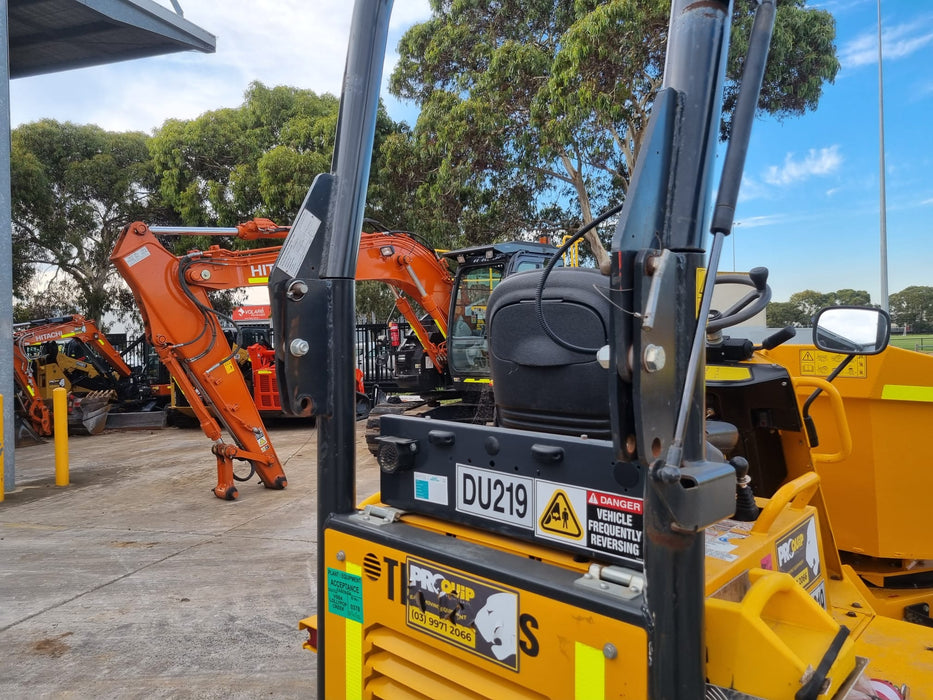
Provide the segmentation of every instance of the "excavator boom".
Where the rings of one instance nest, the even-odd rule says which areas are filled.
[[[432,342],[428,331],[406,297],[412,297],[431,316],[437,329],[445,339],[448,334],[448,315],[453,285],[453,279],[447,267],[446,260],[440,258],[431,250],[408,234],[398,232],[364,233],[361,237],[356,274],[356,280],[375,280],[387,283],[396,295],[396,306],[403,315],[437,369],[443,372],[447,366],[446,340],[440,344]]]
[[[124,229],[110,258],[131,289],[144,320],[148,339],[191,405],[204,432],[214,443],[212,450],[217,460],[218,482],[213,494],[229,501],[238,496],[232,460],[247,460],[267,488],[282,489],[288,482],[258,411],[208,296],[208,291],[267,283],[268,269],[277,254],[277,247],[248,251],[229,251],[216,246],[177,257],[165,248],[146,224],[136,221]],[[224,443],[220,422],[233,438],[235,444]]]

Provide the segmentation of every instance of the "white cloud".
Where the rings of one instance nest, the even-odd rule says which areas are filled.
[[[921,19],[889,27],[885,26],[882,17],[882,36],[883,60],[895,60],[909,56],[925,46],[933,43],[933,29],[928,18]],[[838,56],[843,68],[854,68],[877,63],[878,52],[877,41],[877,28],[861,34],[840,48]]]
[[[746,228],[752,228],[776,225],[784,222],[788,218],[784,215],[766,215],[750,217],[744,217],[739,221],[735,222],[737,227]]]
[[[353,3],[342,0],[233,0],[179,0],[187,20],[216,36],[216,54],[181,53],[18,80],[11,82],[11,116],[14,125],[47,117],[79,123],[95,123],[107,129],[152,131],[168,118],[192,118],[208,110],[239,105],[250,82],[259,80],[269,86],[286,85],[339,95],[341,88]],[[428,0],[395,0],[391,23],[385,70],[387,76],[398,60],[394,50],[402,33],[414,23],[430,17]],[[159,0],[162,5],[171,9],[170,0]]]
[[[816,149],[810,149],[803,160],[797,160],[793,153],[787,153],[783,166],[770,166],[766,171],[763,177],[768,184],[783,186],[808,179],[813,176],[821,176],[830,174],[838,169],[843,161],[838,144],[826,148]]]
[[[766,197],[769,189],[757,180],[753,178],[743,174],[739,191],[739,195],[738,202],[740,203]]]
[[[929,199],[922,200],[920,203],[921,206],[932,205],[933,205],[933,198],[927,198]]]

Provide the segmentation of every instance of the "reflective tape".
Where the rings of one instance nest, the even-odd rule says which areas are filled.
[[[882,390],[881,399],[922,402],[933,402],[933,387],[925,386],[897,385],[885,385]]]
[[[575,642],[574,677],[574,700],[605,700],[605,658],[602,650],[587,645],[579,642]]]
[[[362,700],[363,680],[362,655],[362,624],[347,618],[345,622],[345,656],[346,662],[345,679],[346,700]],[[346,573],[358,576],[362,576],[362,568],[358,565],[347,562],[346,567]]]

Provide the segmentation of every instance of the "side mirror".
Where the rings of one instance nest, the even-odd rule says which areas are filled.
[[[887,347],[890,336],[890,319],[887,313],[880,309],[865,307],[834,306],[825,308],[818,312],[814,319],[813,330],[813,342],[817,348],[831,352],[848,354],[869,355],[879,354]]]

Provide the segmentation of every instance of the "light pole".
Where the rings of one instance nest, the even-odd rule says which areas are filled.
[[[879,137],[880,179],[880,236],[881,294],[881,307],[885,312],[889,312],[888,277],[886,227],[886,201],[885,168],[884,119],[883,94],[882,43],[881,0],[877,0],[878,24],[878,84],[879,106]]]

